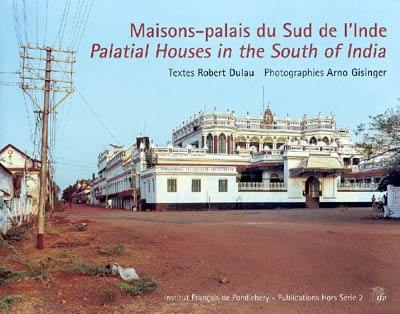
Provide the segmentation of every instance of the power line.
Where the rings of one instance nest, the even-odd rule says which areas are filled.
[[[39,113],[38,113],[36,114],[35,115],[35,128],[33,140],[33,145],[34,149],[33,154],[33,158],[38,158],[39,151],[39,147],[40,143],[39,144],[40,139],[38,136],[38,132],[40,131],[41,121]]]
[[[32,144],[33,142],[33,130],[32,125],[29,114],[27,102],[25,93],[22,93],[23,95],[24,102],[26,114],[28,122],[30,133],[31,136],[30,137]]]
[[[38,36],[39,32],[38,33],[39,25],[39,5],[38,0],[36,0],[36,45],[40,44],[39,43],[38,40],[39,34]]]
[[[17,45],[18,50],[21,44],[21,40],[20,27],[18,13],[18,8],[16,3],[15,0],[13,0],[12,5],[13,16],[14,22],[15,31],[16,35]]]
[[[85,163],[91,165],[97,165],[97,163],[90,161],[86,161],[77,159],[73,159],[62,157],[56,156],[57,159],[66,160],[64,161],[70,162]]]
[[[64,21],[64,25],[62,29],[61,36],[59,39],[60,47],[62,44],[62,43],[64,36],[68,21],[69,15],[71,4],[71,0],[68,0],[68,5],[66,13],[66,16]]]
[[[76,50],[78,50],[82,41],[84,34],[85,31],[87,26],[88,21],[92,8],[94,1],[95,0],[91,0],[91,2],[88,13],[87,14],[86,18],[81,34],[80,38],[78,42],[78,44],[76,48]]]
[[[62,125],[62,129],[60,137],[61,141],[63,139],[65,130],[67,123],[70,111],[72,99],[71,97],[69,100],[69,103],[62,107],[67,107],[67,109],[64,109],[65,115],[64,114],[64,119],[61,125]]]
[[[26,6],[26,0],[23,0],[23,13],[24,27],[25,41],[28,42],[27,29],[27,23]]]
[[[44,36],[43,45],[47,44],[46,43],[47,32],[48,16],[48,0],[46,0],[46,4],[45,23]]]
[[[75,36],[74,36],[72,44],[72,50],[75,45],[79,33],[83,23],[85,19],[86,12],[88,8],[89,4],[89,0],[88,2],[87,0],[85,8],[83,10],[80,10],[80,12],[77,25],[76,28]],[[83,2],[82,4],[82,9],[83,7]],[[81,17],[81,12],[82,12],[82,16]]]
[[[79,19],[82,8],[84,3],[80,0],[79,1],[77,4],[73,21],[71,28],[69,44],[69,48],[72,49],[72,44],[74,39],[77,26],[79,22]]]
[[[60,37],[61,33],[61,32],[65,19],[67,9],[68,5],[68,0],[65,0],[64,7],[60,24],[56,37],[54,41],[54,46],[56,42]],[[59,46],[61,46],[61,42],[60,41]]]
[[[95,166],[84,165],[71,163],[59,161],[52,161],[51,163],[58,165],[64,166],[68,166],[73,167],[80,168],[93,169],[94,167]]]
[[[95,117],[107,132],[118,144],[122,144],[121,143],[114,135],[100,118],[89,104],[78,89],[76,89],[77,92],[79,96],[80,96],[84,103],[89,109]]]
[[[0,82],[0,85],[5,86],[19,86],[19,83],[15,82]]]

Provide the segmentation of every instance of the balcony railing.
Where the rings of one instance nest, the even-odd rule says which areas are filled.
[[[240,192],[241,191],[287,191],[287,188],[285,184],[280,182],[274,183],[254,182],[239,182],[238,187]]]
[[[192,132],[195,126],[219,126],[236,127],[240,129],[263,129],[271,131],[275,130],[292,131],[302,131],[325,130],[336,130],[336,123],[332,117],[324,117],[303,120],[303,119],[292,120],[282,119],[277,119],[274,124],[264,126],[262,118],[254,118],[249,117],[241,118],[233,117],[229,115],[223,115],[205,114],[199,117],[189,120],[175,130],[173,134],[174,138],[180,138]]]
[[[337,185],[338,191],[377,191],[378,185],[377,183],[341,183]]]

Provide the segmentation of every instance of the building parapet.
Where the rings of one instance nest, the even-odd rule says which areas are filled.
[[[268,125],[263,124],[263,117],[238,117],[232,112],[224,114],[212,113],[203,113],[198,116],[183,122],[183,125],[174,130],[173,136],[174,138],[181,137],[192,132],[194,128],[201,126],[203,127],[212,126],[218,126],[229,127],[248,130],[253,129],[271,131],[277,130],[284,131],[294,131],[299,132],[327,130],[332,131],[337,131],[335,119],[333,116],[322,117],[321,115],[315,118],[308,118],[305,116],[300,119],[292,119],[288,117],[281,119],[275,119],[275,122]]]
[[[274,191],[287,191],[287,187],[284,183],[276,182],[267,183],[261,182],[239,182],[238,185],[239,191],[245,192],[248,191],[269,191],[273,192]]]
[[[207,152],[207,149],[193,148],[165,147],[167,148],[161,147],[157,147],[152,151],[157,155],[158,159],[166,159],[170,158],[174,159],[177,158],[200,159],[225,160],[239,161],[246,162],[250,162],[251,156],[249,151],[242,154],[212,154]]]
[[[256,162],[268,160],[282,160],[284,155],[293,152],[317,153],[324,155],[336,154],[339,151],[337,147],[330,145],[325,146],[317,145],[309,145],[287,144],[280,149],[270,149],[259,151],[254,151],[251,149],[241,148],[236,150],[234,154],[218,153],[219,154],[208,153],[206,149],[186,147],[188,148],[172,147],[157,147],[153,148],[153,152],[157,155],[159,161],[162,159],[205,159],[233,161],[252,162]]]
[[[365,182],[350,183],[344,182],[346,183],[339,183],[337,187],[338,189],[338,191],[377,191],[378,187],[378,184],[376,183],[363,183]]]
[[[232,174],[236,175],[237,171],[236,172],[236,167],[228,166],[171,166],[155,166],[155,167],[147,169],[143,171],[141,177],[145,176],[150,173],[154,172],[163,173],[182,173],[186,174],[190,173],[209,174],[227,174],[232,175]]]

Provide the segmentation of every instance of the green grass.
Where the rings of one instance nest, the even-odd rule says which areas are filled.
[[[133,296],[139,295],[148,292],[155,290],[157,286],[155,282],[152,278],[140,278],[142,279],[134,280],[129,282],[125,282],[118,284],[118,288],[122,291],[126,292],[128,295]]]
[[[102,304],[111,304],[115,303],[118,297],[118,291],[116,287],[114,286],[110,287],[106,286],[108,287],[101,287],[97,289],[97,292],[102,301]]]
[[[10,310],[10,309],[12,305],[17,299],[21,297],[20,295],[8,295],[0,297],[0,309],[2,310],[6,310],[6,311]]]
[[[97,252],[102,255],[113,256],[119,256],[123,254],[125,250],[125,246],[123,244],[119,243],[119,244],[111,246],[100,248],[102,247],[97,247]]]
[[[85,275],[92,276],[97,276],[102,277],[107,276],[111,276],[111,268],[103,265],[90,264],[80,261],[71,260],[62,271],[68,273],[72,273]]]

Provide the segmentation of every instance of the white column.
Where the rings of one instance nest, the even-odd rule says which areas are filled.
[[[270,181],[270,173],[267,171],[263,171],[262,174],[262,180],[263,184],[268,185],[269,185]]]

